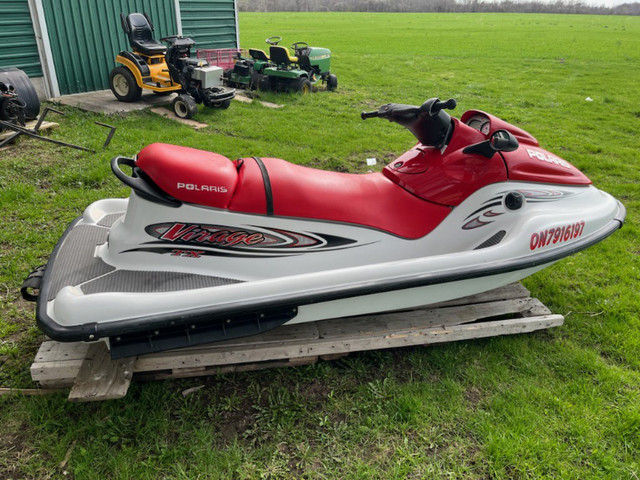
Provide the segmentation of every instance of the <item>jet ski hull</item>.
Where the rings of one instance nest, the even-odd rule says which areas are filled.
[[[381,312],[426,305],[483,292],[521,279],[606,238],[623,224],[625,208],[609,195],[591,186],[551,186],[521,182],[503,182],[482,188],[456,207],[440,225],[424,238],[408,239],[370,228],[339,223],[244,214],[186,204],[176,208],[162,206],[133,194],[129,199],[108,199],[95,202],[69,227],[54,250],[42,279],[36,317],[41,328],[52,338],[64,341],[92,341],[108,337],[113,356],[126,356],[259,333],[282,325]],[[513,191],[524,197],[524,207],[510,211],[504,200]]]

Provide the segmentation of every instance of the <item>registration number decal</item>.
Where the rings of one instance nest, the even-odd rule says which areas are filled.
[[[583,219],[574,223],[568,224],[560,227],[552,228],[533,233],[530,239],[530,249],[534,250],[542,248],[552,244],[562,243],[580,237],[583,233],[585,222]]]

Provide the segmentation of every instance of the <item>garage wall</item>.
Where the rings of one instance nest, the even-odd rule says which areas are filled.
[[[39,77],[43,75],[33,26],[29,8],[28,0],[0,0],[0,68],[15,67],[22,69],[31,77]]]
[[[196,49],[217,48],[238,48],[237,39],[237,28],[235,4],[234,0],[179,0],[182,25],[182,34],[193,39],[196,43]]]
[[[130,49],[120,22],[119,13],[148,12],[155,26],[155,38],[159,38],[177,33],[174,2],[165,0],[114,0],[105,2],[104,0],[42,0],[42,3],[60,94],[65,94],[98,90],[109,88],[108,81],[110,71],[116,66],[114,58],[119,51]]]

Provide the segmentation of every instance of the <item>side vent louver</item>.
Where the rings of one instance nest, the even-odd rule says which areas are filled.
[[[499,244],[506,234],[506,231],[502,230],[500,230],[490,238],[479,245],[473,250],[476,250],[481,249],[493,246]]]

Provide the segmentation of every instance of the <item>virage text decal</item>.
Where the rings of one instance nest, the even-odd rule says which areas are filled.
[[[559,227],[548,229],[533,233],[530,240],[530,249],[533,250],[545,247],[551,244],[562,243],[581,236],[585,226],[585,221],[582,220],[577,222]]]
[[[324,234],[295,232],[279,229],[268,229],[260,227],[248,228],[242,228],[220,225],[198,224],[175,222],[148,225],[145,229],[146,233],[160,241],[147,243],[148,247],[138,250],[153,251],[160,253],[170,253],[174,256],[188,256],[192,258],[199,258],[203,255],[214,255],[226,254],[260,256],[272,256],[273,254],[286,255],[316,251],[323,251],[357,246],[357,242],[351,239]],[[183,246],[196,246],[204,250],[197,250],[197,254],[190,253],[190,249],[176,249],[176,245]],[[170,248],[164,248],[164,245],[175,245]]]

